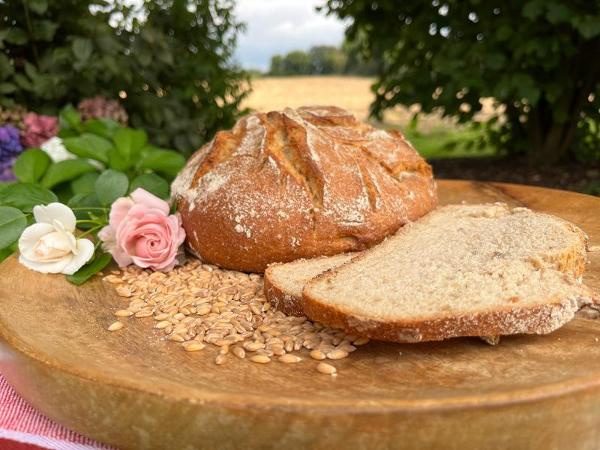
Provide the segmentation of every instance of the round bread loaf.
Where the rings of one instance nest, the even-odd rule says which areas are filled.
[[[400,132],[379,130],[357,120],[348,112],[336,107],[304,107],[276,112],[250,114],[239,120],[232,130],[218,132],[214,139],[195,153],[173,183],[172,191],[186,231],[188,248],[204,261],[226,268],[249,272],[263,272],[268,264],[365,249],[379,242],[405,224],[422,216],[435,207],[437,196],[431,168]]]

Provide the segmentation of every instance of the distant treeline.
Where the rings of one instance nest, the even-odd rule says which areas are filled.
[[[378,62],[374,60],[368,61],[363,60],[355,50],[354,52],[350,46],[345,45],[340,48],[332,46],[315,46],[306,51],[297,50],[290,52],[285,55],[276,55],[272,57],[269,71],[269,75],[279,76],[296,75],[317,75],[340,74],[371,76],[377,74]]]

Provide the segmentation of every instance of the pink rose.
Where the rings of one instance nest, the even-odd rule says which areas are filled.
[[[38,147],[49,139],[57,135],[59,130],[57,117],[51,116],[39,115],[35,113],[28,113],[25,116],[23,121],[26,129],[22,132],[22,136],[21,138],[23,146],[27,148],[34,147]]]
[[[179,214],[169,215],[169,207],[168,203],[139,187],[127,197],[119,198],[112,204],[109,216],[109,225],[103,228],[98,235],[103,242],[104,250],[110,252],[120,267],[124,267],[133,263],[140,267],[163,271],[171,270],[177,263],[178,252],[185,239],[185,232],[182,226]]]

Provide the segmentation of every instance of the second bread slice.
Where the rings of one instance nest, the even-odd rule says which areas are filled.
[[[265,296],[274,307],[288,315],[302,316],[304,313],[301,302],[302,300],[302,292],[307,282],[322,273],[328,270],[350,261],[358,253],[348,253],[327,257],[327,256],[309,259],[302,259],[287,263],[279,263],[270,265],[265,271],[264,278],[264,286]]]
[[[438,209],[416,223],[408,225],[378,246],[361,254],[348,263],[332,269],[308,282],[303,292],[303,310],[311,319],[361,335],[376,339],[400,342],[413,342],[438,340],[459,336],[501,335],[521,333],[546,334],[561,326],[572,318],[581,305],[592,302],[593,292],[576,280],[584,271],[586,257],[584,233],[572,224],[552,216],[536,213],[524,208],[511,209],[501,204],[453,205]]]

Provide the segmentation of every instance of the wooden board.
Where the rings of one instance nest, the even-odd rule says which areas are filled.
[[[13,257],[0,265],[0,336],[3,341],[0,353],[0,370],[20,394],[49,417],[85,435],[125,448],[329,448],[569,448],[596,449],[600,442],[600,321],[578,318],[551,335],[505,337],[499,346],[491,347],[472,337],[443,342],[401,345],[371,343],[336,364],[340,374],[335,378],[316,373],[313,360],[291,365],[276,363],[261,365],[235,360],[222,367],[212,364],[217,350],[190,354],[161,339],[162,333],[153,330],[150,320],[135,320],[118,333],[108,333],[105,328],[114,320],[111,312],[125,304],[99,278],[79,288],[68,284],[62,276],[48,276],[26,270]],[[592,249],[600,244],[600,199],[572,193],[512,185],[450,181],[439,182],[441,203],[502,201],[552,213],[580,225],[589,235]],[[591,263],[584,281],[600,290],[600,252],[590,253]]]

